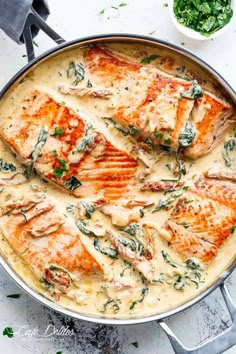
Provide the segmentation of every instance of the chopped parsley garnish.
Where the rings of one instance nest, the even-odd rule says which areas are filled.
[[[105,13],[105,9],[102,9],[99,13],[99,15],[101,15]]]
[[[50,135],[53,137],[58,138],[56,137],[60,136],[64,134],[64,129],[55,127],[54,133]]]
[[[156,60],[158,57],[158,55],[153,54],[149,56],[142,59],[141,62],[143,64],[150,64],[152,60],[153,61]]]
[[[233,234],[236,229],[236,225],[235,225],[233,226],[232,226],[231,230],[231,234]]]
[[[159,132],[160,131],[155,131],[154,133],[155,137],[162,138],[163,137],[163,133]]]
[[[13,329],[11,327],[7,327],[3,330],[3,334],[5,337],[5,334],[8,338],[12,338],[14,335]]]
[[[83,184],[76,178],[77,177],[71,176],[65,183],[65,187],[71,191],[73,191],[77,188]]]
[[[171,138],[166,138],[164,141],[165,144],[167,145],[171,145]]]
[[[199,0],[174,0],[174,8],[173,6],[174,13],[178,22],[184,26],[192,29],[200,33],[205,36],[209,36],[217,31],[229,23],[233,15],[233,11],[231,7],[231,0],[211,0],[207,1]]]
[[[54,168],[53,173],[55,177],[61,177],[65,171],[66,172],[67,172],[66,163],[64,160],[57,157],[56,156],[56,161],[60,164],[60,168]]]
[[[132,345],[136,348],[140,347],[139,346],[138,342],[137,341],[130,344]]]
[[[20,297],[22,295],[18,294],[11,294],[6,296],[9,298],[14,298],[15,299]]]

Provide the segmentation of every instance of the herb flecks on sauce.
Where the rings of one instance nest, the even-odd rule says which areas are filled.
[[[231,0],[220,0],[216,1],[212,0],[208,1],[196,0],[174,0],[173,10],[177,20],[180,24],[184,26],[194,30],[200,33],[205,36],[209,36],[217,31],[222,28],[229,23],[233,15],[233,11],[231,7]]]

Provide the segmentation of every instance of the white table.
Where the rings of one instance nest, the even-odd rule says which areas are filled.
[[[142,325],[117,327],[97,325],[69,319],[53,312],[39,304],[24,293],[14,284],[4,272],[0,270],[0,354],[7,354],[40,354],[55,353],[61,350],[63,354],[78,353],[83,354],[144,354],[169,354],[173,353],[169,342],[157,323],[151,323]],[[121,7],[119,11],[109,7],[120,4],[122,0],[102,0],[98,1],[90,0],[49,0],[51,12],[48,22],[62,37],[69,40],[88,35],[113,32],[142,34],[147,35],[151,33],[153,37],[164,39],[184,47],[193,52],[209,63],[225,77],[232,86],[236,89],[236,23],[231,27],[225,35],[213,41],[195,42],[186,38],[177,32],[171,22],[165,0],[126,0],[127,6]],[[167,320],[167,322],[184,341],[186,345],[191,346],[199,343],[225,329],[230,322],[230,318],[223,302],[219,291],[217,290],[205,300],[188,310]],[[4,33],[0,31],[0,89],[26,62],[24,46],[19,46],[6,37]],[[28,326],[29,330],[38,329],[42,334],[51,323],[58,331],[62,326],[73,328],[74,336],[51,335],[47,338],[41,338],[34,334],[11,338],[2,335],[2,330],[6,327],[13,327],[17,325]],[[35,48],[38,54],[55,44],[41,32],[36,39],[40,48]],[[234,273],[227,282],[230,292],[236,302],[236,273]],[[17,299],[6,298],[6,294],[21,293],[21,297]],[[229,349],[228,354],[236,353],[236,347]],[[98,14],[104,7],[106,12],[102,15]],[[132,346],[132,342],[138,342],[138,348]]]

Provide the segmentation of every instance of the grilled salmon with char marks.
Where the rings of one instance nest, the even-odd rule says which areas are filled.
[[[105,197],[111,200],[118,199],[131,190],[134,184],[135,176],[137,165],[136,160],[129,155],[124,151],[118,149],[101,133],[94,128],[91,124],[67,107],[57,102],[46,93],[38,91],[33,91],[21,104],[5,121],[2,129],[0,135],[3,140],[16,154],[20,162],[28,166],[32,166],[32,159],[37,149],[38,153],[33,164],[34,169],[44,178],[64,188],[77,197]],[[42,136],[42,128],[45,137],[44,141],[39,142],[40,133]]]
[[[185,260],[192,257],[196,257],[208,266],[212,261],[226,241],[232,234],[232,230],[236,223],[236,188],[234,184],[229,182],[209,180],[201,177],[195,184],[194,188],[188,191],[185,196],[179,199],[165,225],[165,229],[171,234],[171,241],[170,248],[180,255]]]
[[[53,202],[48,199],[44,195],[28,193],[27,197],[22,197],[17,199],[11,195],[11,199],[9,200],[9,194],[3,193],[1,197],[0,224],[0,230],[13,249],[26,263],[32,271],[38,280],[45,278],[52,285],[59,286],[60,291],[64,292],[68,289],[63,287],[66,277],[68,287],[71,283],[67,273],[68,272],[78,280],[84,275],[96,275],[101,277],[110,278],[109,269],[106,262],[103,258],[80,232],[76,226],[73,220],[65,217],[57,211]],[[52,273],[57,269],[57,274]],[[55,278],[53,283],[52,277]]]
[[[188,91],[191,87],[191,82],[177,78],[168,74],[157,68],[144,66],[140,64],[131,62],[114,56],[112,53],[97,47],[95,47],[85,52],[85,62],[93,81],[99,85],[111,90],[115,93],[110,99],[111,113],[112,117],[119,123],[127,127],[131,124],[135,126],[143,136],[151,138],[155,142],[170,146],[176,151],[178,147],[178,137],[182,133],[187,122],[191,121],[194,125],[196,132],[196,138],[188,149],[186,149],[185,154],[193,159],[206,154],[212,150],[222,135],[231,125],[236,123],[236,118],[229,119],[234,110],[231,104],[224,99],[205,91],[202,97],[195,99],[189,99],[181,96],[182,93]],[[159,132],[156,138],[155,131]]]

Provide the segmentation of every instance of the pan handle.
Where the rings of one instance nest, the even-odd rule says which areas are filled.
[[[57,44],[61,44],[65,42],[65,40],[52,29],[41,17],[34,9],[32,6],[27,17],[25,24],[23,32],[23,37],[26,48],[28,60],[29,62],[35,58],[34,48],[33,43],[31,28],[33,25],[38,27],[44,31],[48,36],[54,40]]]
[[[183,343],[179,340],[166,323],[162,321],[157,321],[167,335],[176,354],[212,354],[212,353],[216,354],[220,354],[222,353],[236,344],[236,306],[233,302],[231,297],[225,284],[222,284],[220,287],[222,294],[232,319],[232,325],[223,332],[214,338],[211,339],[204,344],[193,348],[189,348],[185,347]]]

